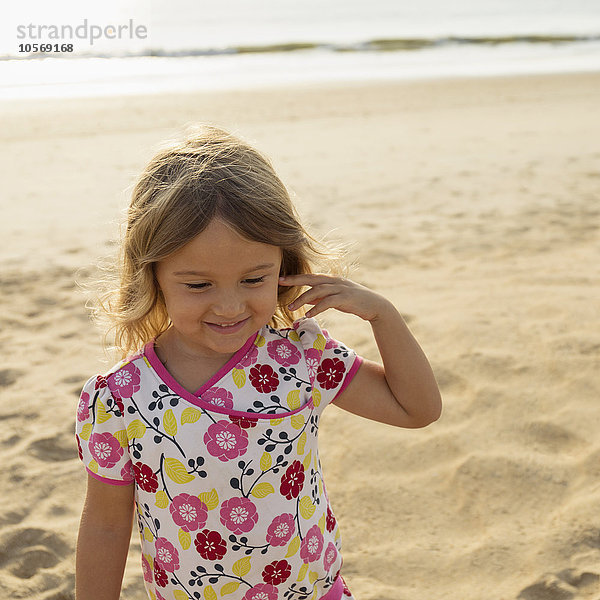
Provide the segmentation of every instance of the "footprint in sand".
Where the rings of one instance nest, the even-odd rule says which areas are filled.
[[[77,450],[73,436],[69,436],[65,434],[58,434],[53,437],[44,438],[33,441],[27,448],[27,452],[40,460],[47,462],[66,461],[77,457]]]
[[[11,385],[15,383],[23,373],[22,371],[15,369],[0,369],[0,387],[6,387]]]
[[[575,569],[567,569],[555,574],[548,574],[543,576],[534,584],[523,589],[517,598],[519,600],[564,600],[580,598],[596,598],[596,594],[600,593],[600,575],[596,573],[579,571]]]
[[[61,561],[71,552],[71,548],[57,535],[42,529],[19,527],[3,533],[0,537],[0,568],[21,579],[28,579],[34,576],[38,570],[53,567]]]

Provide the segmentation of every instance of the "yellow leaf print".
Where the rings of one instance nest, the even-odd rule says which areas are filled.
[[[322,533],[324,533],[326,525],[326,521],[327,515],[328,514],[324,513],[318,523],[318,525]]]
[[[278,418],[274,419],[271,419],[270,422],[271,425],[276,426],[282,423],[283,423],[283,418]]]
[[[309,566],[306,562],[301,568],[297,579],[298,582],[302,581],[305,578],[308,571]]]
[[[88,468],[94,473],[98,473],[99,466],[97,462],[95,460],[91,460],[88,466]]]
[[[255,486],[254,487],[251,492],[252,496],[260,499],[265,497],[275,491],[273,487],[270,483],[261,483]]]
[[[304,469],[305,471],[308,470],[309,467],[311,462],[312,456],[312,451],[310,451],[306,456],[302,464],[303,464]]]
[[[153,570],[154,568],[154,561],[151,555],[149,554],[144,554],[144,556],[148,562],[150,566],[150,569]]]
[[[219,505],[219,499],[217,491],[213,488],[210,492],[207,492],[199,494],[198,497],[207,507],[208,510],[212,510]]]
[[[191,543],[191,537],[190,533],[183,530],[184,529],[179,529],[178,537],[181,545],[184,550],[186,550],[190,547]]]
[[[260,467],[262,471],[267,471],[272,465],[272,458],[270,454],[271,453],[264,452],[261,458],[260,463]]]
[[[336,541],[341,537],[341,533],[338,526],[338,528],[336,528],[335,542]]]
[[[313,348],[323,351],[324,350],[326,345],[326,341],[325,337],[321,334],[318,334],[313,344]]]
[[[299,536],[295,536],[290,543],[288,547],[288,550],[285,556],[286,558],[292,556],[297,553],[299,549],[301,544]]]
[[[145,526],[144,531],[144,537],[148,542],[152,542],[154,541],[154,537],[149,528]]]
[[[193,423],[199,420],[202,414],[200,410],[191,407],[186,409],[182,412],[181,419],[181,425],[188,423]]]
[[[290,341],[299,342],[300,340],[300,338],[297,332],[293,330],[289,332],[288,338]]]
[[[129,441],[135,438],[139,438],[143,437],[146,431],[146,426],[141,420],[137,419],[132,421],[127,428],[127,434]]]
[[[265,343],[265,339],[263,336],[259,335],[258,334],[254,343],[257,347],[262,347]]]
[[[235,562],[232,568],[232,572],[239,577],[245,576],[251,569],[251,562],[250,557],[245,557]]]
[[[204,596],[205,600],[217,600],[217,595],[213,588],[210,585],[205,588],[204,592]]]
[[[307,435],[305,431],[301,434],[301,435],[298,440],[297,450],[300,455],[304,453],[306,441],[307,441]]]
[[[193,480],[194,476],[189,474],[183,464],[179,460],[172,458],[165,458],[164,463],[166,473],[169,478],[176,483],[182,484],[187,483]]]
[[[187,593],[186,593],[182,590],[174,590],[173,593],[175,600],[189,600],[189,597]]]
[[[240,388],[244,387],[246,380],[246,374],[244,370],[235,368],[232,371],[232,377],[237,387]]]
[[[225,584],[221,589],[221,596],[225,596],[225,595],[234,593],[238,589],[241,584],[241,582],[232,582]]]
[[[316,509],[313,503],[311,498],[309,496],[305,496],[301,498],[299,505],[299,509],[301,516],[305,519],[310,519],[314,513]]]
[[[287,396],[287,403],[290,410],[295,410],[301,406],[300,394],[300,390],[296,389],[289,392]]]
[[[298,430],[302,428],[305,424],[305,420],[303,415],[299,414],[300,415],[294,415],[291,420],[292,427]]]
[[[113,434],[114,436],[119,442],[122,448],[127,448],[128,446],[128,442],[127,433],[125,429],[117,431]]]
[[[317,580],[319,576],[318,573],[313,571],[314,572],[310,572],[309,577],[309,579],[310,583],[314,584],[316,580]]]
[[[81,439],[86,441],[90,438],[93,427],[94,426],[90,423],[86,423],[82,428],[82,430],[79,436]]]
[[[160,508],[166,508],[169,504],[169,500],[167,494],[162,490],[160,490],[156,492],[156,498],[155,505]]]
[[[322,482],[320,479],[318,483],[320,497],[321,496],[323,495],[323,487]]]
[[[321,394],[319,390],[313,388],[312,396],[313,400],[313,403],[314,407],[318,407],[320,405],[321,401]]]
[[[154,592],[150,590],[150,596],[151,600],[156,600],[156,596]]]
[[[96,418],[96,423],[102,423],[110,419],[112,415],[106,412],[106,409],[103,403],[99,399],[97,403]]]
[[[163,424],[165,432],[170,435],[174,437],[177,433],[177,422],[172,409],[168,409],[165,413],[163,419]]]

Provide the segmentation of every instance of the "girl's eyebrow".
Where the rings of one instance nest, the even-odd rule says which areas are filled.
[[[185,271],[179,271],[174,273],[175,276],[206,276],[211,274],[193,270],[187,270]],[[245,274],[254,272],[262,270],[266,270],[272,268],[276,266],[275,263],[264,263],[266,264],[261,264],[244,271]]]

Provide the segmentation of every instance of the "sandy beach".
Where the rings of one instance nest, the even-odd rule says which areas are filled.
[[[74,416],[79,390],[89,376],[106,370],[115,361],[103,353],[100,333],[89,320],[81,287],[94,276],[96,258],[112,253],[129,188],[158,143],[177,134],[187,122],[210,121],[237,132],[270,156],[311,230],[350,243],[349,260],[358,262],[352,277],[393,299],[430,358],[444,398],[443,418],[426,429],[409,431],[365,420],[332,406],[325,411],[320,431],[321,457],[331,501],[343,533],[344,577],[357,600],[600,600],[600,272],[600,74],[442,80],[361,85],[313,86],[235,92],[0,103],[0,147],[2,154],[0,365],[0,597],[36,600],[74,599],[74,550],[86,478],[74,441]],[[367,358],[378,359],[368,324],[347,315],[327,314],[323,320],[333,334]],[[121,596],[126,600],[145,600],[139,563],[139,541],[135,529]]]

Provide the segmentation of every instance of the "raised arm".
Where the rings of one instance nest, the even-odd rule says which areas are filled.
[[[390,301],[365,287],[346,279],[320,275],[295,275],[280,280],[281,285],[310,286],[309,290],[300,295],[290,306],[293,311],[305,304],[314,305],[306,314],[310,318],[330,308],[356,315],[370,322],[384,366],[366,359],[348,386],[335,400],[335,404],[339,407],[369,419],[401,427],[414,428],[423,427],[438,419],[441,413],[441,398],[433,372],[425,355],[399,313]]]

